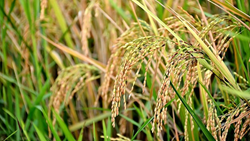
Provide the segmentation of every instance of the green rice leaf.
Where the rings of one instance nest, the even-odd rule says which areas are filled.
[[[202,131],[205,135],[209,141],[215,141],[215,140],[211,133],[210,133],[202,122],[195,113],[190,107],[185,100],[186,99],[183,99],[172,83],[170,80],[170,84],[174,90],[181,101],[185,107],[194,119],[197,124],[201,129]]]
[[[53,110],[52,109],[54,116],[55,114],[56,119],[58,123],[65,135],[67,139],[71,141],[75,141],[74,137],[73,136],[69,130],[64,122],[58,114],[59,113],[57,113]]]
[[[46,141],[46,139],[42,133],[39,129],[34,123],[33,126],[34,126],[40,140],[41,141]]]
[[[154,117],[152,117],[145,122],[144,123],[135,134],[132,138],[131,141],[133,141],[140,132],[154,119]]]

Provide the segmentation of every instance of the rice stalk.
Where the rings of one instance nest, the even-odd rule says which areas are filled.
[[[131,38],[131,34],[133,35],[135,27],[133,27],[126,32],[125,32],[117,42],[116,47],[113,51],[114,52],[109,61],[106,72],[104,84],[101,89],[103,98],[106,99],[110,97],[107,92],[112,91],[108,88],[112,85],[114,86],[111,99],[112,101],[112,119],[111,119],[113,127],[115,126],[115,118],[119,113],[119,109],[122,103],[123,103],[125,110],[126,108],[127,99],[125,95],[129,83],[133,84],[129,93],[131,96],[137,77],[138,79],[142,63],[146,63],[146,69],[150,66],[152,60],[156,61],[153,54],[159,54],[155,56],[161,55],[162,50],[169,50],[167,56],[167,60],[159,60],[165,65],[166,70],[163,70],[165,73],[161,83],[159,86],[158,93],[154,115],[152,132],[157,127],[158,132],[162,130],[163,122],[167,120],[166,115],[167,109],[163,107],[166,103],[175,97],[175,93],[169,84],[171,80],[176,86],[184,97],[190,89],[190,98],[194,93],[194,89],[197,83],[198,75],[197,65],[199,61],[200,70],[204,77],[204,82],[207,88],[209,87],[212,74],[215,73],[217,77],[224,81],[223,77],[221,77],[220,72],[216,72],[215,65],[208,57],[200,44],[196,43],[195,40],[190,40],[191,43],[185,42],[181,40],[175,40],[168,31],[161,29],[163,28],[158,29],[161,36],[150,36],[142,37],[143,33],[136,38]],[[199,21],[194,20],[191,15],[184,14],[184,15],[196,28],[201,30],[199,33],[199,38],[205,41],[208,36],[210,30],[213,35],[216,46],[216,55],[224,59],[225,53],[233,37],[231,37],[227,34],[221,34],[221,32],[228,30],[234,30],[238,25],[226,26],[230,19],[226,17],[216,15],[208,19],[209,24],[204,27],[204,24]],[[189,30],[186,29],[182,22],[175,22],[176,18],[168,18],[169,27],[173,28],[173,32],[183,32],[188,35],[192,35]],[[215,118],[218,122],[216,115],[209,115],[214,118],[207,119],[213,123],[208,126],[216,139],[218,134],[215,131]],[[188,114],[186,111],[185,126],[185,138],[189,139],[187,131]],[[115,74],[116,74],[115,82],[113,84],[110,77]],[[146,74],[148,71],[144,75],[144,89],[145,87]],[[192,119],[190,120],[192,129],[193,127]],[[137,26],[137,31],[140,31],[139,26]],[[188,100],[190,105],[193,100]],[[148,62],[142,62],[145,58]],[[143,28],[148,27],[143,24]],[[132,75],[134,70],[136,75]],[[131,82],[129,77],[133,77]],[[214,112],[210,109],[209,113]],[[127,39],[127,43],[123,41]],[[166,56],[162,56],[162,58],[166,58]],[[120,98],[124,98],[122,102]],[[149,31],[150,28],[144,31]]]
[[[60,112],[60,108],[62,104],[63,104],[65,108],[76,93],[81,89],[83,89],[85,85],[88,81],[91,81],[97,78],[98,77],[91,74],[92,73],[97,71],[97,69],[95,67],[84,64],[80,64],[70,67],[69,67],[63,70],[60,73],[55,82],[51,88],[52,93],[53,93],[50,99],[49,106],[49,115],[47,116],[51,117],[51,111],[52,107],[55,111],[55,112],[59,114]],[[56,120],[54,117],[53,122],[54,125],[56,121]]]

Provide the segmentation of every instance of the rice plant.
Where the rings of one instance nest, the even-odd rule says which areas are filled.
[[[120,1],[116,0],[88,1],[77,0],[73,1],[42,0],[0,1],[0,24],[1,28],[0,49],[1,64],[0,81],[1,90],[0,111],[0,140],[98,140],[168,140],[218,140],[222,141],[231,140],[249,140],[250,118],[249,108],[250,104],[250,78],[249,72],[250,60],[249,41],[250,29],[249,24],[250,20],[249,1],[187,0],[174,1],[170,0],[140,0]]]

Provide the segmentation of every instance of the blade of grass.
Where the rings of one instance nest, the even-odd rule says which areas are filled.
[[[91,58],[85,56],[74,50],[59,44],[57,44],[51,40],[44,36],[40,34],[41,37],[45,39],[45,40],[59,49],[76,57],[91,64],[95,66],[104,72],[106,71],[105,69],[105,65],[100,62],[97,61]]]
[[[202,103],[204,110],[204,114],[207,120],[208,118],[208,107],[206,95],[204,89],[200,89],[200,94]],[[203,79],[201,78],[203,78],[200,66],[200,64],[198,61],[197,66],[198,78],[200,82],[203,82]]]
[[[181,96],[174,86],[170,80],[170,83],[171,87],[172,87],[179,98],[183,104],[190,114],[194,119],[197,124],[201,129],[202,131],[205,135],[209,141],[215,141],[215,140],[211,133],[210,133],[202,122],[195,113],[189,106],[186,102]]]
[[[146,120],[144,123],[135,134],[131,139],[131,141],[133,141],[140,132],[144,130],[143,129],[154,119],[154,116],[152,117],[151,118]],[[170,101],[164,106],[165,108],[169,106],[176,98],[174,98]]]
[[[6,112],[9,116],[15,120],[16,120],[15,116],[8,110],[4,108],[3,107],[4,112]]]
[[[50,2],[49,0],[50,4],[52,7],[54,11],[60,27],[62,31],[62,33],[66,33],[65,34],[64,38],[67,44],[70,48],[73,48],[74,46],[74,44],[70,36],[70,33],[65,31],[67,31],[67,25],[62,13],[62,11],[61,11],[57,1],[55,0],[50,0]]]
[[[147,117],[147,113],[140,105],[140,108],[138,108],[134,103],[133,105],[135,108],[138,114],[140,115],[141,119],[139,122],[140,125],[144,124],[142,123],[145,122],[147,121],[146,115]],[[153,140],[153,138],[151,134],[151,130],[149,130],[153,127],[152,126],[149,122],[148,126],[149,127],[145,129],[145,133],[147,137],[148,140]],[[150,111],[151,107],[151,103],[149,102],[148,102],[145,104],[145,108],[149,109]]]
[[[179,141],[179,137],[176,125],[175,116],[175,114],[173,109],[172,107],[172,112],[173,118],[174,128],[175,132],[176,140]],[[167,138],[168,136],[168,141],[170,140],[169,128],[167,125],[167,136],[168,134]]]
[[[142,123],[147,121],[146,116],[146,114],[147,116],[146,111],[145,112],[141,106],[140,107],[139,109],[134,103],[133,106],[137,112],[138,114],[141,119],[139,122],[140,126],[138,127],[141,127]],[[148,130],[146,127],[145,132],[146,136],[147,134],[147,139],[149,140],[153,140],[153,138],[152,138],[150,129],[152,128],[151,124],[149,122],[148,126],[149,126]],[[143,132],[145,131],[143,130],[142,130]],[[150,109],[149,107],[148,109]]]
[[[222,85],[222,89],[227,92],[231,94],[233,94],[237,96],[247,98],[245,99],[250,99],[250,90],[246,91],[240,91],[230,88],[226,86]]]
[[[161,19],[164,19],[168,17],[169,15],[169,11],[166,9],[164,9],[163,18]],[[173,0],[168,0],[165,4],[166,7],[169,7],[167,6],[171,7],[173,3]]]
[[[35,70],[35,74],[37,79],[38,90],[41,90],[42,86],[41,75],[40,77],[41,71],[41,69],[39,64],[38,55],[38,51],[36,38],[37,40],[35,33],[36,35],[36,33],[35,29],[36,30],[34,25],[35,25],[34,23],[35,19],[32,19],[31,14],[32,16],[31,11],[31,9],[29,9],[33,6],[30,6],[30,1],[20,0],[20,2],[25,12],[25,14],[27,18],[29,24],[29,28],[31,35],[32,46],[32,50],[31,52],[34,60],[33,61]]]
[[[9,138],[15,134],[18,130],[15,131],[9,135],[9,136],[4,139],[4,141],[8,141]]]
[[[201,84],[203,83],[198,80],[198,82],[203,88],[207,93],[209,97],[210,97],[217,108],[221,114],[225,114],[223,112],[217,103],[214,99],[210,92],[208,90],[205,86],[206,85]]]
[[[120,27],[119,26],[106,12],[105,14],[105,10],[104,12],[99,6],[97,6],[98,10],[112,23],[120,32],[120,33],[124,33],[123,29]]]
[[[209,25],[207,19],[201,6],[198,0],[195,1],[197,2],[201,12],[202,18],[204,21],[207,27]],[[213,36],[211,31],[209,31],[209,33],[210,41],[211,41],[214,48],[216,49],[216,47]]]
[[[214,2],[218,4],[219,5],[220,5],[226,9],[243,18],[249,21],[250,21],[250,16],[238,9],[229,3],[227,2],[222,2],[218,0],[212,0]],[[209,1],[211,0],[209,0],[207,0]]]
[[[137,122],[130,118],[129,118],[122,114],[119,114],[119,116],[120,116],[128,121],[133,124],[137,126],[137,127],[141,127],[140,126]]]
[[[43,109],[40,105],[35,107],[42,112],[46,120],[50,130],[51,130],[52,133],[56,141],[61,141],[61,140],[58,135],[51,121],[44,110]]]
[[[47,52],[48,52],[53,59],[56,63],[61,69],[64,69],[65,67],[63,63],[62,59],[57,52],[53,50],[47,45],[46,44],[46,48],[45,46]]]
[[[13,83],[23,89],[35,95],[35,96],[39,94],[38,93],[28,87],[25,86],[21,84],[18,84],[18,83],[15,79],[0,72],[0,78],[1,78],[10,82],[11,83]]]
[[[139,21],[134,7],[132,2],[130,0],[129,2],[131,7],[134,15],[138,24],[140,28],[140,29],[145,37],[146,37],[146,35]]]
[[[114,0],[109,0],[109,2],[111,5],[117,12],[124,20],[126,23],[130,23],[128,17],[125,12],[121,7],[116,4]]]
[[[94,141],[97,141],[96,131],[95,122],[93,122],[93,135]]]
[[[250,31],[250,27],[238,18],[237,17],[226,10],[225,10],[219,5],[211,1],[208,1],[213,4],[219,8],[223,10],[227,13],[233,17],[243,25]]]
[[[247,71],[247,70],[242,59],[244,57],[240,57],[242,56],[240,52],[238,47],[235,46],[235,50],[236,50],[235,54],[237,54],[234,56],[239,57],[236,59],[238,59],[240,63],[239,67],[240,65],[242,67],[246,77],[245,78],[247,79],[249,86],[250,84],[250,76],[248,75],[249,71]],[[236,41],[234,39],[233,41],[234,45],[236,45]],[[246,55],[249,56],[250,56],[250,55]]]
[[[27,113],[29,113],[28,106],[27,108],[27,103],[24,97],[23,91],[20,86],[21,82],[20,84],[18,73],[17,75],[17,70],[16,66],[14,62],[12,62],[12,64],[14,71],[17,82],[18,87],[21,95],[22,101],[23,99],[24,106],[26,110]],[[20,102],[15,102],[18,103]],[[17,97],[16,98],[17,100]]]
[[[103,129],[104,141],[108,141],[106,140],[110,137],[107,136],[106,125],[103,119],[102,121]]]
[[[82,128],[79,135],[78,140],[78,141],[82,141],[83,139],[83,129],[85,128]]]
[[[43,134],[35,124],[32,125],[34,126],[40,140],[41,141],[46,141],[46,139]]]
[[[155,101],[157,98],[157,93],[153,86],[153,83],[151,82],[153,82],[151,78],[150,74],[147,73],[146,78],[147,76],[146,83],[149,88],[151,88],[150,93],[150,100],[152,97],[152,95]],[[143,71],[143,75],[146,71],[146,69],[145,64],[142,64],[141,70]]]
[[[159,35],[157,27],[152,18],[149,14],[148,17],[152,28],[156,36],[158,36]],[[142,1],[144,6],[147,7],[146,3],[144,2],[146,1]]]
[[[45,93],[50,87],[50,81],[48,78],[43,85],[42,89],[41,89],[40,93],[37,97],[34,103],[34,105],[35,105],[39,104],[42,100],[44,95],[45,95]]]
[[[25,136],[27,141],[30,141],[31,140],[29,135],[28,134],[28,133],[25,129],[25,127],[24,122],[20,119],[18,120],[17,118],[17,122],[20,129],[21,127],[21,129]]]
[[[173,32],[175,31],[173,31],[163,22],[156,16],[147,8],[141,4],[141,3],[136,0],[131,0],[135,3],[145,11],[146,11],[146,13],[152,17],[165,28],[179,41],[182,39],[178,36],[178,35]]]
[[[143,118],[143,114],[141,110],[140,111],[140,107],[139,109],[134,103],[133,106],[141,118]]]
[[[11,26],[14,30],[14,31],[17,35],[19,38],[20,40],[21,38],[21,42],[22,40],[25,45],[25,47],[26,47],[30,50],[28,51],[32,51],[30,46],[28,44],[24,39],[22,35],[19,31],[18,29],[12,21],[10,17],[11,16],[8,16],[4,10],[4,9],[1,5],[0,9],[4,16],[7,18],[8,22],[10,22]],[[8,25],[7,27],[9,27]]]
[[[20,108],[18,104],[15,104],[15,118],[17,123],[16,127],[18,130],[18,125],[20,128],[19,124],[19,120],[21,119],[20,111]],[[19,103],[19,94],[18,89],[15,89],[15,103]],[[21,135],[19,131],[16,135],[16,140],[19,140]],[[25,109],[27,109],[26,106]],[[22,131],[21,129],[20,131]]]
[[[75,140],[69,129],[67,127],[65,123],[58,114],[59,113],[56,113],[52,108],[52,111],[55,116],[58,123],[65,135],[67,139],[71,141],[75,141]]]
[[[151,119],[146,120],[146,122],[144,122],[144,123],[135,134],[131,139],[131,141],[133,141],[140,132],[154,119],[154,117],[149,118]]]
[[[69,126],[69,130],[72,131],[78,130],[79,129],[83,127],[84,126],[86,127],[87,126],[93,123],[93,122],[97,122],[102,120],[110,116],[111,114],[111,112],[107,112],[102,114],[101,114],[93,118],[85,120],[73,125]]]
[[[108,118],[107,129],[107,133],[108,137],[111,137],[112,133],[112,130],[111,125],[112,125],[110,117]],[[110,138],[107,139],[110,141]]]

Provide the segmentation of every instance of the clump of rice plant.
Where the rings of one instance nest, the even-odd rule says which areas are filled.
[[[92,73],[96,73],[98,71],[95,67],[85,64],[77,64],[79,65],[72,66],[62,70],[56,80],[52,87],[51,86],[52,96],[50,97],[49,108],[49,118],[51,113],[51,108],[54,108],[55,112],[60,113],[60,108],[63,104],[64,107],[68,105],[68,104],[76,93],[81,92],[80,90],[84,88],[85,84],[90,81],[94,80],[98,78],[98,76],[92,75]],[[56,120],[54,117],[53,122],[55,125]]]
[[[218,140],[222,141],[231,140],[248,140],[250,128],[250,94],[250,55],[249,40],[250,30],[249,1],[240,0],[234,1],[212,0],[205,1],[191,0],[132,0],[128,1],[112,0],[93,0],[89,1],[83,0],[69,1],[47,0],[13,0],[7,1],[1,0],[0,5],[0,62],[1,66],[0,79],[0,140],[53,140],[57,141],[64,140],[88,140],[92,141],[105,140],[187,140]]]
[[[126,44],[132,41],[134,39],[143,37],[143,34],[140,29],[140,25],[136,23],[135,23],[131,25],[133,26],[132,27],[122,34],[121,37],[119,37],[116,44],[114,45],[113,46],[111,51],[112,53],[108,62],[106,69],[105,79],[103,84],[101,88],[101,94],[104,99],[107,99],[108,95],[106,94],[108,93],[111,81],[111,77],[118,71],[118,67],[116,67],[120,64],[123,57],[126,51],[133,48],[129,48],[129,44]],[[140,23],[142,28],[146,34],[147,35],[152,35],[152,30],[149,25],[145,22],[143,21],[139,21],[142,23]]]
[[[167,30],[160,28],[159,31],[161,35],[159,36],[151,35],[143,36],[142,31],[137,29],[142,34],[138,38],[134,38],[128,35],[135,33],[130,31],[134,29],[133,27],[125,33],[131,33],[129,34],[125,34],[118,40],[117,47],[114,51],[109,61],[105,78],[104,84],[101,89],[104,97],[107,98],[110,84],[114,85],[113,91],[110,90],[112,103],[112,125],[115,126],[115,118],[119,113],[119,109],[122,102],[126,110],[126,104],[133,92],[134,86],[138,77],[144,76],[144,82],[143,93],[147,87],[145,87],[148,72],[152,76],[156,77],[153,72],[157,73],[157,71],[163,73],[165,72],[164,76],[159,77],[161,80],[161,84],[158,84],[158,92],[157,99],[154,111],[154,118],[152,131],[155,132],[155,126],[157,127],[157,131],[159,134],[165,124],[167,123],[167,114],[168,110],[165,106],[171,99],[175,98],[175,93],[169,84],[171,80],[183,97],[188,97],[186,102],[190,105],[193,105],[192,97],[194,94],[194,89],[197,85],[199,79],[198,75],[198,71],[203,74],[203,81],[206,87],[209,88],[211,81],[211,77],[214,73],[223,82],[227,82],[224,78],[220,76],[220,72],[216,68],[216,67],[193,37],[187,41],[177,40],[170,36],[172,36]],[[229,18],[225,16],[220,16],[216,15],[208,19],[209,23],[207,26],[201,20],[193,18],[190,14],[185,13],[184,15],[186,22],[192,23],[200,38],[205,41],[215,55],[219,56],[223,59],[233,37],[229,35],[226,31],[234,31],[239,24],[233,21]],[[215,127],[215,123],[220,124],[219,118],[211,106],[207,109],[206,121],[207,125],[216,140],[219,127]],[[173,17],[171,17],[166,19],[166,23],[177,33],[182,34],[188,38],[191,34],[179,20]],[[189,135],[187,127],[188,122],[190,121],[192,131],[194,127],[193,121],[187,111],[185,109],[185,124],[184,128],[185,139],[189,141]],[[179,113],[182,104],[179,99],[170,105],[176,107]],[[212,47],[207,41],[207,40],[211,31],[215,45]],[[149,71],[149,69],[152,65],[152,62],[157,65],[153,66],[159,68],[159,65],[165,65],[160,69],[156,69],[156,71]],[[145,62],[146,69],[145,74],[141,76],[140,72],[141,68]],[[111,76],[116,74],[114,84],[111,83]],[[205,99],[209,100],[207,93],[205,93]],[[145,27],[145,23],[141,23],[142,27]],[[125,44],[124,39],[129,39]],[[202,68],[199,71],[196,67]],[[203,102],[204,106],[208,104]],[[150,31],[147,27],[146,31]],[[210,101],[209,105],[213,105]],[[129,96],[126,97],[126,92]],[[219,137],[223,139],[220,135]]]

